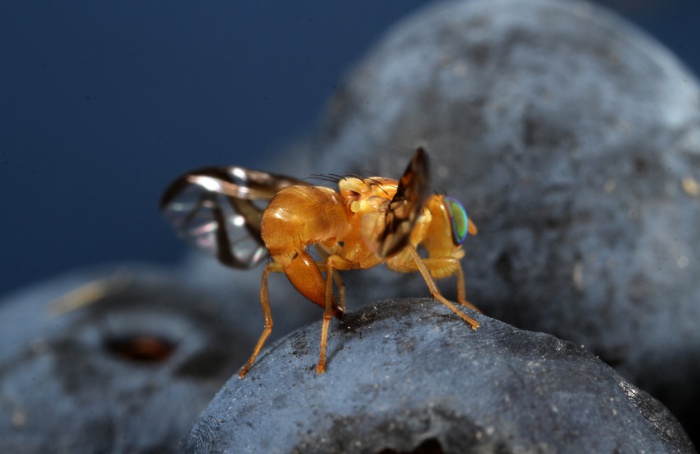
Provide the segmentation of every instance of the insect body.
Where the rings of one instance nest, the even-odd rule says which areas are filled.
[[[199,247],[217,256],[223,264],[240,268],[248,268],[261,262],[268,254],[272,258],[263,271],[261,287],[261,302],[266,325],[250,358],[239,374],[242,379],[254,362],[273,328],[268,296],[268,275],[272,272],[284,273],[301,294],[324,309],[320,350],[317,373],[325,372],[328,329],[333,316],[340,316],[345,311],[344,286],[337,271],[371,268],[382,263],[396,272],[420,272],[434,297],[446,305],[474,329],[480,327],[478,322],[462,312],[440,293],[433,279],[456,275],[459,303],[476,310],[466,299],[463,273],[460,261],[464,254],[462,244],[468,233],[475,234],[477,230],[458,201],[448,196],[428,193],[428,160],[424,149],[418,148],[400,181],[381,177],[364,178],[352,177],[338,178],[338,190],[309,184],[301,180],[237,167],[204,169],[192,172],[173,182],[163,195],[161,208],[179,233]],[[428,257],[422,258],[417,251],[419,244],[427,251]],[[270,200],[264,208],[254,202]],[[338,297],[333,293],[333,281],[338,288]]]

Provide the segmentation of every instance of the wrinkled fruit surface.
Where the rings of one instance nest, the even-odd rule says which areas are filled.
[[[0,452],[130,453],[135,452],[173,452],[190,429],[194,420],[224,382],[246,358],[253,341],[240,338],[232,328],[231,309],[184,286],[172,276],[149,267],[121,267],[117,269],[75,273],[31,288],[0,303],[0,318],[3,328],[0,338]],[[51,314],[49,302],[64,295],[74,302],[82,296],[72,293],[81,288],[83,296],[100,296],[83,307],[58,315]]]
[[[481,0],[435,4],[394,27],[355,69],[333,99],[305,167],[317,171],[395,176],[418,144],[425,146],[432,159],[433,188],[461,199],[480,234],[466,240],[465,270],[469,298],[488,315],[524,329],[546,332],[583,345],[637,385],[661,399],[700,440],[700,420],[696,417],[700,398],[700,247],[700,91],[696,79],[664,48],[624,21],[593,5],[577,1],[533,0]],[[424,295],[424,283],[413,276],[374,272],[348,276],[349,295],[360,289],[363,300]],[[401,295],[386,292],[389,282]]]
[[[296,331],[266,351],[242,381],[234,376],[219,393],[199,419],[183,448],[186,453],[227,452],[289,453],[502,452],[694,452],[686,434],[664,406],[620,377],[616,372],[582,348],[549,335],[523,331],[484,316],[476,315],[482,326],[475,332],[440,302],[416,299],[383,301],[351,313],[331,325],[327,374],[314,373],[319,350],[320,322]]]

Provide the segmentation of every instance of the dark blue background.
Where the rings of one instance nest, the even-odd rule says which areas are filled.
[[[273,150],[312,127],[340,79],[389,26],[427,1],[316,0],[291,2],[250,0],[196,2],[123,0],[80,2],[3,0],[0,9],[0,294],[68,269],[110,261],[143,260],[172,264],[186,249],[162,221],[156,207],[161,190],[175,176],[187,169],[207,164],[235,164],[264,168]],[[676,53],[697,74],[700,67],[696,26],[700,13],[699,0],[621,0],[604,2],[646,29]]]

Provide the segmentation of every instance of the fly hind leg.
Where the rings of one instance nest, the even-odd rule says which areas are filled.
[[[266,340],[272,332],[273,322],[269,303],[268,290],[268,276],[270,272],[283,272],[284,270],[282,266],[273,262],[267,265],[263,272],[260,292],[262,309],[264,318],[264,329],[249,359],[243,368],[239,371],[239,378],[243,378],[252,366],[257,356],[263,347]]]

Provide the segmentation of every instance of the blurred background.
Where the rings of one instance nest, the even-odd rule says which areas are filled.
[[[382,1],[361,0],[285,2],[250,0],[197,2],[131,1],[60,2],[21,0],[5,0],[0,3],[0,266],[0,295],[71,269],[118,261],[146,261],[164,264],[176,263],[187,249],[160,217],[156,206],[162,190],[170,180],[195,166],[236,164],[264,170],[286,143],[312,131],[326,103],[346,73],[392,24],[428,2],[416,0]],[[700,14],[699,0],[604,0],[598,1],[639,25],[677,55],[697,75],[700,70],[700,36],[694,27]]]

